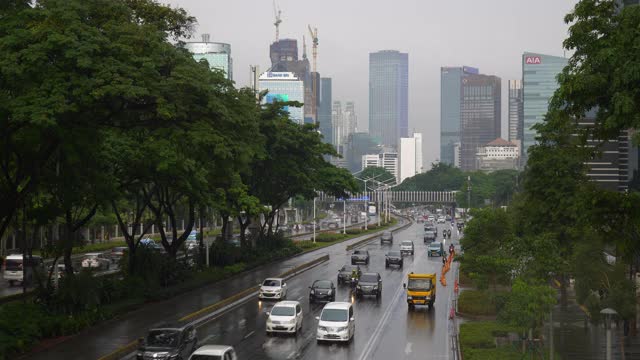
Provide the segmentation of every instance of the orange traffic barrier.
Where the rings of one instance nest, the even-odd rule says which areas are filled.
[[[444,272],[441,276],[441,279],[440,280],[442,285],[445,286],[446,286],[446,279],[444,275]]]
[[[459,286],[457,278],[454,282],[454,292],[457,294],[459,291]]]

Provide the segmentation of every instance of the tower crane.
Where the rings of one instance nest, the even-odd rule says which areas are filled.
[[[314,122],[317,121],[317,103],[316,99],[317,99],[316,87],[317,65],[317,58],[318,36],[318,32],[317,28],[312,28],[309,24],[308,26],[309,32],[311,36],[312,42],[312,56],[313,62],[312,85],[312,111],[314,118]]]
[[[273,2],[274,15],[275,19],[275,20],[274,24],[276,29],[276,39],[275,37],[276,43],[279,39],[279,27],[280,23],[282,23],[281,15],[281,11],[278,5],[277,7],[276,4],[275,0]]]

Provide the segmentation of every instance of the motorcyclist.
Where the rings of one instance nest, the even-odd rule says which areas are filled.
[[[359,278],[359,273],[358,268],[354,268],[353,270],[352,268],[351,279],[352,284],[354,284],[358,282]]]
[[[454,253],[455,249],[454,245],[452,243],[449,247],[449,254],[452,255]]]

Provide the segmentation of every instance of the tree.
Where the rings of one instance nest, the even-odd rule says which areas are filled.
[[[565,18],[565,22],[570,25],[568,38],[564,42],[564,47],[573,53],[567,66],[559,77],[559,87],[552,104],[553,108],[561,109],[570,116],[578,120],[595,109],[595,117],[596,123],[593,129],[595,139],[615,139],[623,130],[640,128],[640,99],[638,95],[638,84],[640,80],[640,53],[635,45],[637,41],[636,29],[640,26],[640,6],[627,6],[621,9],[617,8],[617,2],[612,0],[581,0]],[[640,136],[636,133],[635,140],[639,140]]]
[[[362,179],[371,180],[367,182],[367,187],[370,191],[378,187],[377,184],[379,182],[392,185],[395,184],[395,176],[385,169],[381,167],[370,166],[366,168],[358,174],[358,178]],[[365,192],[364,185],[364,181],[358,180],[360,184],[359,188],[361,192]]]
[[[463,185],[466,179],[466,177],[463,171],[451,165],[444,163],[434,163],[429,171],[414,176],[405,180],[398,187],[394,188],[399,191],[452,191],[460,189]]]
[[[542,326],[544,320],[551,310],[556,302],[556,295],[554,290],[548,286],[534,283],[529,283],[521,279],[516,279],[514,282],[505,304],[499,314],[499,319],[522,329],[530,329],[534,330]]]

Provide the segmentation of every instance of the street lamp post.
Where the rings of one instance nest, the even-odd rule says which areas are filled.
[[[611,324],[613,316],[617,315],[616,311],[610,308],[604,308],[600,313],[605,316],[606,338],[606,360],[612,360],[612,343]]]
[[[316,241],[316,197],[314,193],[313,206],[313,242],[315,245]]]
[[[368,202],[367,183],[368,179],[364,179],[364,197],[363,195],[364,202],[365,222],[365,231],[368,230],[368,219],[369,221],[368,214]]]
[[[343,234],[346,234],[346,199],[343,199]]]

